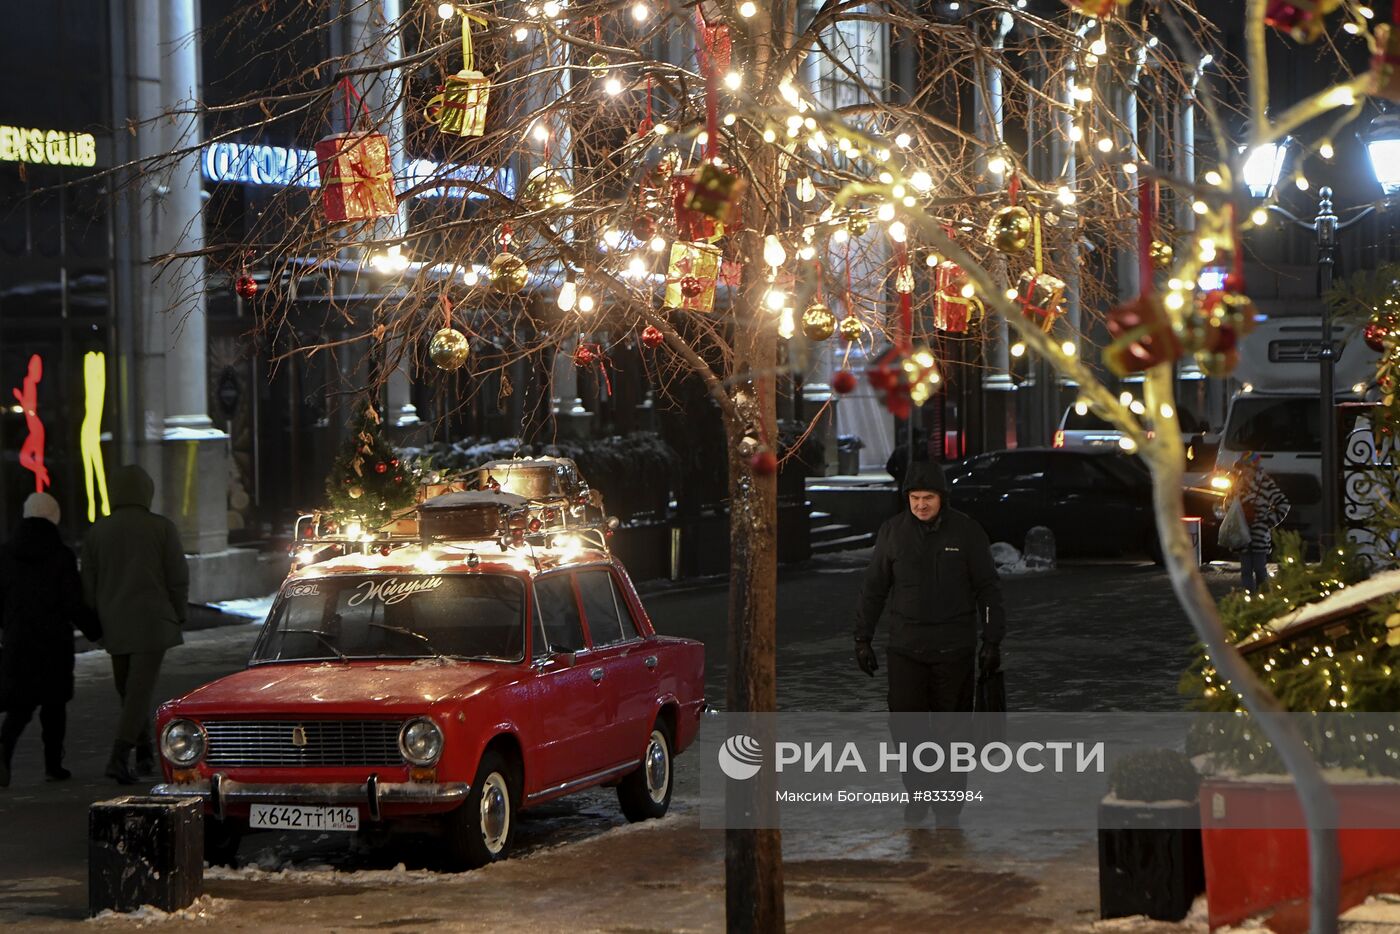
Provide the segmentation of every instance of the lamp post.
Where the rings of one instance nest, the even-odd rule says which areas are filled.
[[[1319,363],[1322,510],[1320,540],[1322,549],[1331,549],[1339,528],[1339,496],[1340,478],[1339,453],[1334,411],[1334,369],[1337,355],[1332,338],[1331,307],[1324,301],[1322,305]],[[1276,203],[1268,203],[1267,208],[1298,227],[1314,234],[1317,247],[1319,276],[1319,294],[1324,295],[1332,288],[1338,235],[1376,210],[1378,205],[1369,205],[1344,222],[1339,221],[1333,206],[1333,189],[1324,186],[1319,189],[1316,215],[1311,221],[1301,219]],[[1387,197],[1400,193],[1400,114],[1380,114],[1362,135],[1377,180]],[[1244,162],[1243,173],[1246,186],[1255,198],[1270,198],[1281,179],[1291,141],[1286,139],[1280,142],[1261,145],[1250,152]]]

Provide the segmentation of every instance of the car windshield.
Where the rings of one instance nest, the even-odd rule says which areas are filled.
[[[1235,451],[1315,452],[1321,449],[1320,406],[1317,397],[1274,398],[1241,396],[1233,403],[1223,443],[1225,449]]]
[[[288,581],[254,649],[252,662],[373,658],[414,658],[446,656],[517,660],[523,657],[524,629],[524,587],[516,577],[502,574],[466,575],[350,575]]]

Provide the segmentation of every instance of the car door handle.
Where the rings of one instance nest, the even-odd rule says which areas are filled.
[[[591,678],[595,683],[601,681],[604,675],[604,668],[600,667],[593,667],[589,672]]]
[[[645,658],[645,664],[648,669],[655,669],[658,661],[657,656],[653,655],[650,655]]]

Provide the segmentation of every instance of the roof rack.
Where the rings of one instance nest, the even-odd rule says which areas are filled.
[[[450,480],[421,484],[415,505],[377,528],[366,529],[358,522],[343,523],[322,510],[298,517],[292,553],[302,566],[346,554],[376,551],[385,556],[400,547],[433,543],[494,544],[504,551],[513,546],[556,547],[565,534],[575,546],[582,542],[610,555],[609,538],[618,521],[605,515],[601,494],[589,487],[572,459],[541,457],[491,461]]]

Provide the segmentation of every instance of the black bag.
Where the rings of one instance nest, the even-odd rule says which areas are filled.
[[[987,675],[979,675],[976,681],[974,703],[974,726],[976,741],[979,746],[994,742],[1004,742],[1006,735],[1006,716],[1007,706],[1003,672],[999,670]]]

